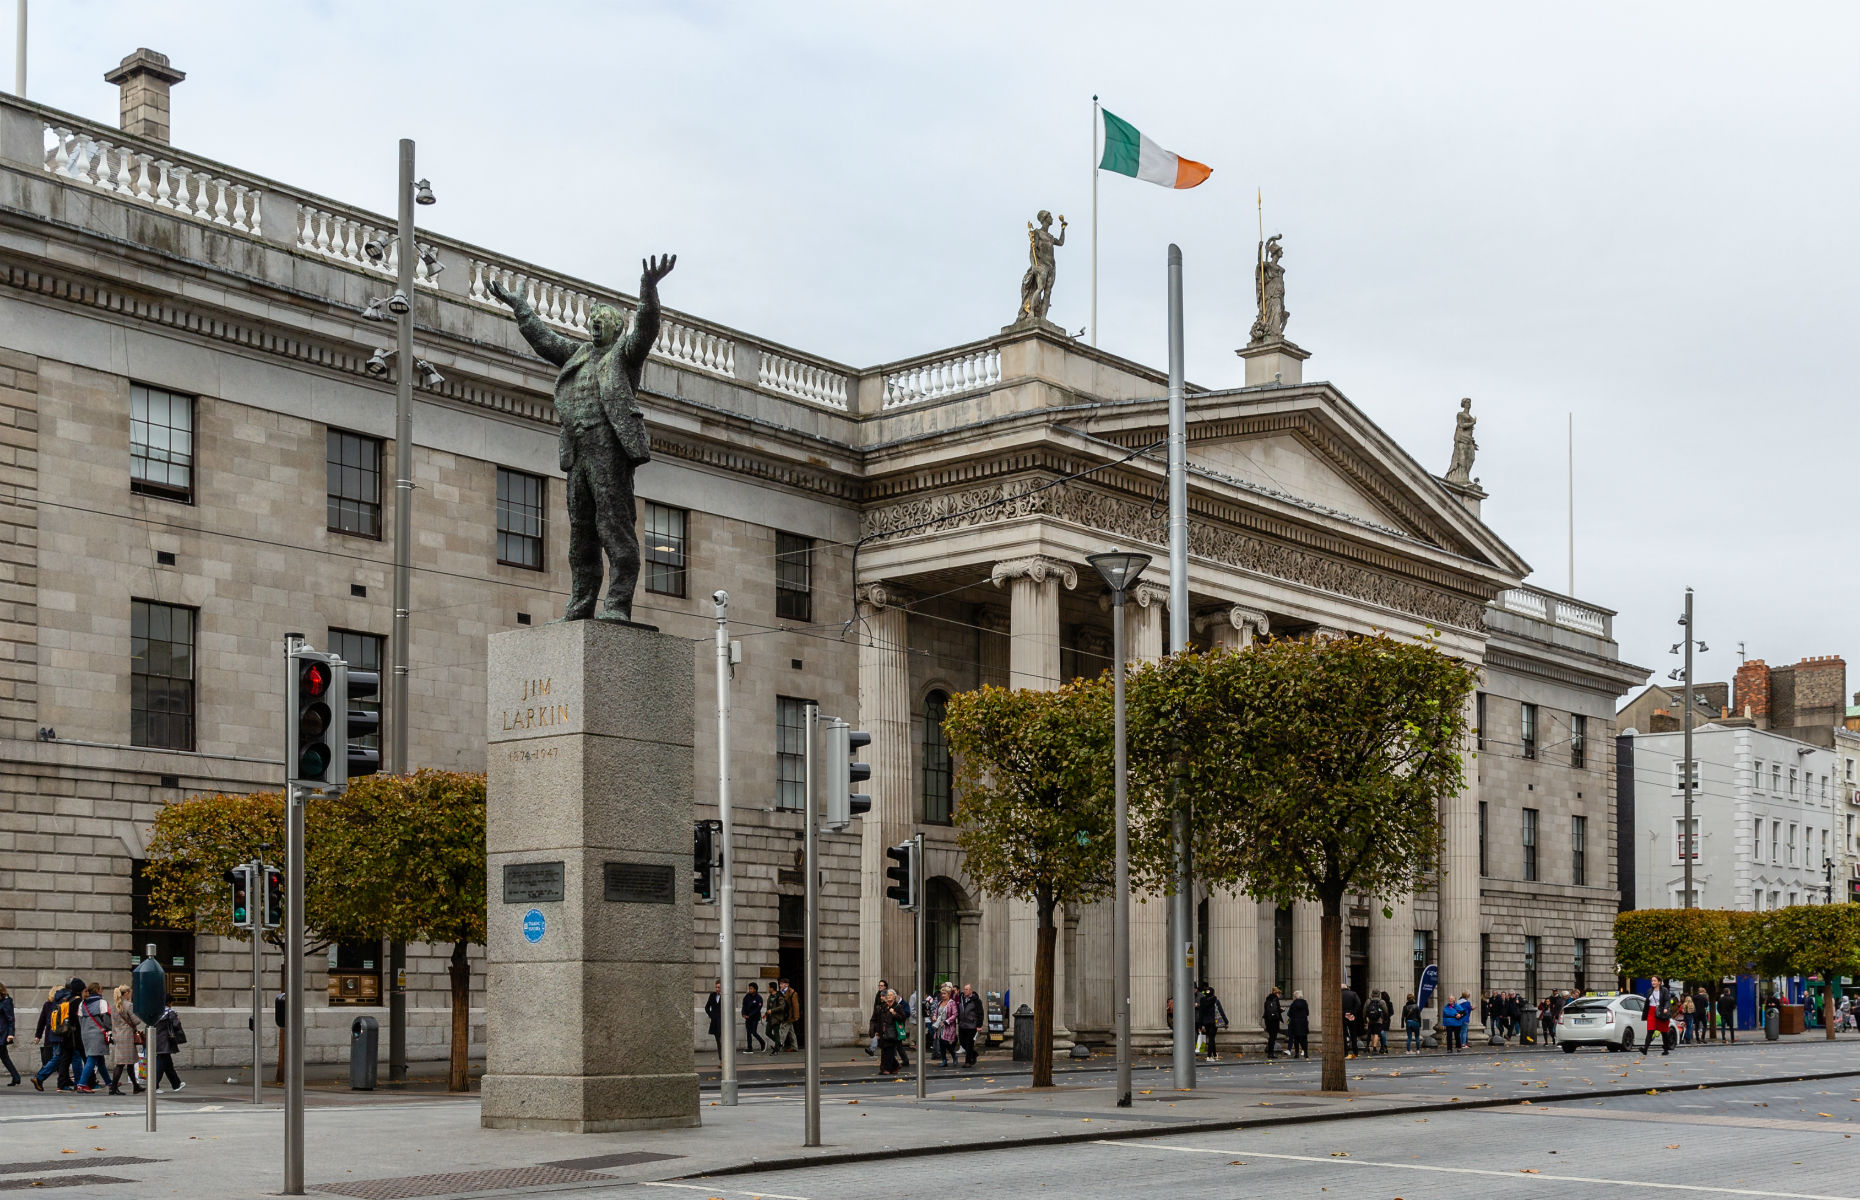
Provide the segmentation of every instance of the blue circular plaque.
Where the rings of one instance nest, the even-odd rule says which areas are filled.
[[[539,943],[545,935],[546,929],[546,921],[543,913],[538,909],[532,908],[525,913],[522,922],[522,932],[525,940],[532,944]]]

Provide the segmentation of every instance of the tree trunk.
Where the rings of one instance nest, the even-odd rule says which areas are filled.
[[[1837,1031],[1834,1018],[1835,1010],[1835,971],[1824,972],[1823,1011],[1822,1019],[1826,1040],[1835,1040]]]
[[[1327,1092],[1347,1092],[1342,994],[1342,965],[1343,941],[1342,892],[1338,891],[1322,896],[1321,935],[1322,957],[1320,1010],[1322,1014],[1321,1065],[1321,1089]]]
[[[454,946],[449,967],[451,990],[451,1033],[448,1090],[454,1092],[468,1092],[470,1088],[468,1067],[469,1037],[469,992],[470,968],[466,953],[466,942],[457,942]]]
[[[1050,899],[1042,898],[1038,903],[1038,912],[1034,988],[1034,1042],[1032,1050],[1032,1087],[1053,1087],[1054,987],[1056,932],[1054,920],[1055,905]]]

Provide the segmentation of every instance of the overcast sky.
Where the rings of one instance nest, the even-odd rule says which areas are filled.
[[[1474,398],[1488,522],[1559,592],[1567,585],[1565,420],[1575,414],[1577,594],[1617,610],[1623,656],[1666,675],[1684,586],[1696,587],[1702,680],[1730,675],[1739,642],[1773,664],[1860,649],[1853,463],[1860,445],[1860,70],[1860,7],[1849,3],[1563,5],[820,3],[170,3],[40,0],[32,6],[30,97],[114,124],[118,94],[100,76],[138,45],[165,52],[189,76],[173,93],[176,146],[391,213],[397,137],[413,136],[441,203],[420,216],[433,229],[632,292],[645,252],[678,251],[668,304],[853,365],[875,364],[986,336],[1014,316],[1028,220],[1042,206],[1069,217],[1052,316],[1075,331],[1088,321],[1093,97],[1166,147],[1214,167],[1210,182],[1180,194],[1112,174],[1100,179],[1101,345],[1138,361],[1165,364],[1164,246],[1185,251],[1188,377],[1203,386],[1237,386],[1252,304],[1256,188],[1264,191],[1266,231],[1284,234],[1289,336],[1313,353],[1306,378],[1331,380],[1433,472],[1445,471],[1458,397]]]

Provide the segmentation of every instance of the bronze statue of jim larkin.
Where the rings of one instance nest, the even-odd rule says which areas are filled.
[[[491,293],[512,310],[521,333],[538,355],[559,367],[553,400],[561,423],[560,468],[566,473],[571,589],[563,620],[632,620],[632,600],[642,561],[635,525],[634,471],[650,459],[649,440],[637,399],[642,369],[660,330],[658,283],[674,268],[676,255],[643,260],[638,311],[629,331],[623,313],[608,304],[595,304],[588,317],[591,340],[584,343],[551,330],[523,296],[492,280]],[[597,611],[605,554],[609,581],[605,601]]]

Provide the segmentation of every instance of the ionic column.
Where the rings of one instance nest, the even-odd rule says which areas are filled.
[[[977,605],[974,618],[977,630],[978,683],[985,686],[1007,686],[1009,682],[1011,626],[1008,610],[992,605]],[[978,925],[978,960],[981,972],[977,977],[993,990],[1011,987],[1009,966],[1008,905],[984,900]]]
[[[1195,617],[1193,624],[1196,633],[1207,633],[1214,646],[1237,650],[1244,649],[1252,645],[1256,637],[1265,636],[1269,631],[1269,618],[1265,613],[1244,606],[1234,605]]]
[[[884,849],[911,837],[915,823],[911,765],[911,729],[906,610],[899,606],[909,598],[896,584],[876,583],[860,586],[859,726],[873,735],[863,759],[871,765],[872,810],[861,821],[860,996],[866,995],[880,977],[897,984],[910,978],[914,967],[914,916],[885,900]]]
[[[1173,985],[1170,970],[1172,948],[1169,933],[1169,900],[1160,892],[1133,892],[1131,910],[1131,1025],[1133,1046],[1156,1049],[1170,1043],[1166,1007]],[[1128,592],[1125,612],[1127,649],[1131,663],[1153,662],[1162,659],[1166,645],[1168,586],[1160,582],[1140,581]]]
[[[1369,904],[1371,915],[1370,938],[1370,988],[1388,991],[1394,1008],[1391,1033],[1400,1030],[1400,1007],[1413,987],[1412,951],[1414,926],[1413,897],[1406,893],[1386,903],[1393,915],[1384,919],[1381,909],[1384,903],[1371,898]]]
[[[1076,588],[1077,570],[1071,566],[1039,555],[997,563],[990,574],[995,587],[1010,586],[1009,687],[1016,689],[1052,690],[1061,686],[1060,650],[1059,587]],[[1032,1001],[1038,915],[1030,901],[1011,901],[1008,906],[1008,976],[1013,1008]],[[1062,910],[1053,917],[1058,928],[1055,950],[1055,1040],[1070,1041],[1065,945],[1065,915]]]
[[[1322,1023],[1323,974],[1322,970],[1321,905],[1315,901],[1297,901],[1292,907],[1293,945],[1293,985],[1295,990],[1302,991],[1309,1007],[1309,1028],[1316,1034]]]
[[[1480,983],[1479,927],[1481,886],[1478,853],[1478,812],[1480,763],[1474,752],[1474,701],[1470,696],[1467,702],[1467,745],[1463,748],[1465,787],[1456,795],[1443,798],[1440,804],[1444,839],[1439,874],[1437,940],[1440,972],[1436,1003],[1446,996],[1456,997],[1462,990],[1477,994]]]
[[[1264,988],[1261,982],[1259,954],[1259,902],[1247,895],[1218,889],[1209,895],[1209,946],[1204,949],[1206,959],[1201,972],[1215,988],[1234,1030],[1259,1031]]]

